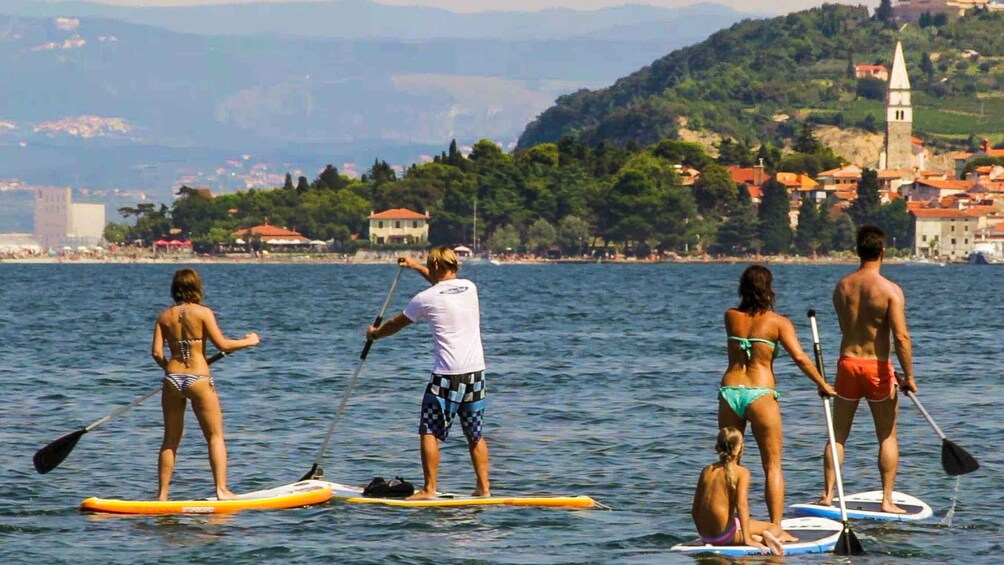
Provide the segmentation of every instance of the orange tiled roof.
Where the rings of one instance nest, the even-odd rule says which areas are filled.
[[[857,190],[839,190],[834,193],[837,198],[844,200],[853,200],[857,198]]]
[[[751,186],[747,188],[750,195],[751,200],[762,199],[763,193],[762,189],[755,186]]]
[[[889,71],[885,65],[876,65],[860,64],[855,66],[855,70],[861,72],[872,72],[874,71],[878,72],[885,71]]]
[[[753,187],[755,176],[755,170],[753,167],[743,168],[735,166],[729,166],[728,169],[732,177],[733,182],[738,183],[744,183]]]
[[[964,191],[972,187],[974,183],[970,181],[960,180],[921,179],[917,179],[917,184],[927,185],[942,190],[957,190]]]
[[[295,231],[267,224],[251,227],[235,231],[235,234],[240,236],[247,235],[259,236],[264,239],[273,238],[303,238],[302,234]]]
[[[401,220],[414,220],[421,219],[425,220],[429,219],[429,215],[420,213],[408,209],[400,208],[395,209],[390,209],[382,212],[371,214],[368,219]]]
[[[911,171],[904,169],[882,169],[884,170],[879,170],[877,174],[879,179],[900,179],[909,178],[911,175]]]
[[[986,215],[995,211],[995,208],[991,206],[977,206],[964,209],[948,208],[926,208],[910,210],[910,213],[919,218],[974,218]]]
[[[800,191],[806,191],[815,189],[819,183],[806,175],[787,172],[778,172],[775,176],[776,180],[787,187],[793,189]]]

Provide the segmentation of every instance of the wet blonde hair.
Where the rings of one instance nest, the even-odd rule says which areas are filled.
[[[734,497],[736,488],[736,480],[732,473],[733,466],[737,464],[736,462],[742,450],[744,441],[742,432],[733,426],[720,429],[716,444],[715,449],[719,457],[720,463],[724,466],[726,478],[730,492],[730,498]]]
[[[429,254],[427,260],[427,266],[430,270],[439,269],[447,270],[455,273],[458,272],[460,267],[458,258],[454,250],[447,246],[441,246],[433,249]]]
[[[171,296],[176,303],[184,303],[201,304],[203,295],[201,278],[195,270],[190,268],[178,269],[174,275],[171,286]]]

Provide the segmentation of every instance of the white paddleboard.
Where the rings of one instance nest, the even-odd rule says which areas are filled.
[[[600,506],[595,500],[587,496],[517,496],[495,495],[491,497],[476,497],[447,493],[439,493],[435,499],[410,501],[400,498],[375,498],[363,496],[363,487],[317,480],[308,482],[330,487],[333,500],[362,504],[377,504],[389,506],[417,508],[477,506],[523,506],[565,508],[592,508]]]
[[[930,518],[933,514],[932,509],[925,503],[919,499],[906,494],[894,491],[892,495],[893,503],[907,512],[903,514],[881,512],[882,491],[870,491],[861,493],[852,494],[845,496],[845,502],[848,519],[886,520],[891,521],[915,521]],[[816,504],[796,504],[789,507],[795,516],[813,516],[840,520],[839,498],[834,498],[833,505],[827,506]]]
[[[798,541],[783,544],[785,555],[791,555],[815,553],[824,553],[833,551],[843,528],[841,523],[829,519],[814,517],[783,519],[781,525],[783,530],[798,538]],[[705,544],[698,540],[672,546],[670,551],[694,554],[701,553],[711,553],[730,556],[758,555],[763,553],[753,546],[737,545],[716,546]]]

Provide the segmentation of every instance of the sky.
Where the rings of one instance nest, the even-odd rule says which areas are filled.
[[[625,0],[378,0],[382,4],[431,6],[459,12],[473,12],[490,10],[529,11],[555,7],[572,8],[586,10],[622,5],[629,2]],[[785,13],[804,9],[822,4],[824,0],[701,0],[729,6],[741,11]],[[93,0],[108,4],[138,6],[159,6],[225,4],[255,2],[282,2],[287,0]],[[631,3],[652,5],[666,7],[675,7],[697,3],[698,0],[631,0]],[[879,0],[857,0],[847,3],[858,4],[877,5]]]

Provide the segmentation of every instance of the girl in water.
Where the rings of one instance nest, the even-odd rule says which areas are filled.
[[[158,500],[167,500],[178,447],[183,433],[186,403],[189,399],[208,445],[210,462],[218,500],[232,500],[236,496],[226,487],[227,455],[224,440],[221,409],[206,357],[206,341],[210,340],[219,351],[229,352],[257,345],[260,337],[255,333],[247,333],[243,339],[233,340],[225,337],[219,327],[212,310],[202,305],[202,282],[197,272],[189,267],[175,272],[171,287],[171,295],[176,304],[159,313],[155,326],[151,351],[153,358],[166,373],[163,380],[162,405],[164,420],[164,435],[158,462]],[[171,358],[167,359],[164,354],[165,340],[169,347]]]
[[[775,524],[750,519],[748,497],[750,481],[750,471],[738,463],[743,451],[743,435],[737,428],[727,427],[719,431],[715,449],[719,457],[719,461],[704,468],[701,473],[693,500],[692,518],[703,543],[717,546],[734,545],[747,545],[777,555],[783,555],[783,548],[779,538],[782,534],[781,528]]]

